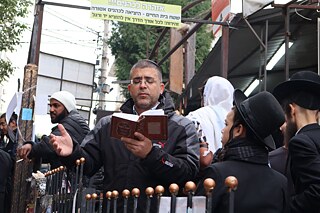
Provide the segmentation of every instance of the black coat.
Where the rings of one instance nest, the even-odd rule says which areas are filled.
[[[311,124],[302,128],[289,142],[289,153],[290,165],[293,182],[295,187],[296,195],[292,198],[291,207],[291,212],[294,213],[302,212],[315,213],[320,213],[320,126],[317,124]]]
[[[282,213],[287,211],[287,180],[283,175],[269,167],[267,162],[267,150],[260,155],[253,155],[249,157],[244,156],[248,153],[252,153],[250,149],[246,151],[244,148],[238,157],[236,153],[233,156],[224,158],[222,162],[214,163],[205,169],[203,178],[199,184],[197,192],[198,195],[204,195],[205,191],[202,183],[207,178],[211,178],[215,180],[216,185],[212,193],[212,212],[217,213],[223,213],[228,212],[229,198],[229,194],[225,185],[225,179],[229,176],[235,176],[238,181],[238,186],[235,192],[234,209],[234,213]],[[236,150],[242,147],[235,147]],[[226,151],[226,156],[229,154]]]
[[[0,149],[0,163],[1,167],[0,178],[0,212],[8,212],[9,208],[9,203],[10,197],[8,197],[10,193],[8,192],[12,189],[7,188],[10,187],[12,172],[12,167],[13,165],[12,160],[9,154],[6,152]]]
[[[287,159],[288,155],[288,149],[287,149],[283,147],[279,147],[278,149],[274,150],[269,153],[269,159],[271,168],[279,172],[284,175],[287,178],[288,182],[288,196],[290,196],[294,195],[294,188],[290,171],[290,168],[288,167],[288,163]]]

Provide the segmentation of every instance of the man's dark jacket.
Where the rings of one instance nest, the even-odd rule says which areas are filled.
[[[287,179],[288,183],[288,196],[294,195],[294,186],[293,184],[289,166],[288,165],[288,160],[287,162],[288,156],[288,149],[283,147],[279,147],[279,148],[269,152],[269,155],[270,167],[275,170],[279,172],[284,175]]]
[[[291,212],[294,213],[308,212],[309,213],[320,213],[320,126],[317,124],[312,124],[305,126],[301,129],[298,132],[289,142],[289,156],[291,172],[293,181],[295,188],[296,195],[292,197],[291,204]]]
[[[12,171],[13,164],[12,159],[8,153],[0,149],[0,163],[1,167],[0,178],[0,212],[9,212],[10,204],[10,195],[11,185]]]
[[[182,116],[177,115],[174,111],[174,106],[171,97],[167,95],[163,96],[161,95],[159,99],[160,104],[156,107],[163,110],[168,116],[168,141],[152,141],[153,147],[150,153],[143,159],[138,158],[128,151],[124,145],[120,140],[110,137],[110,131],[111,117],[109,116],[102,118],[95,127],[86,137],[81,145],[82,150],[78,144],[74,144],[74,150],[72,155],[64,159],[64,163],[68,162],[70,166],[81,156],[85,157],[85,173],[90,175],[94,174],[102,165],[104,168],[104,187],[105,191],[111,191],[116,190],[121,194],[124,189],[131,190],[136,187],[140,189],[140,195],[138,207],[138,212],[145,212],[145,189],[148,187],[155,187],[161,184],[165,189],[167,195],[170,183],[176,183],[182,188],[187,181],[193,180],[198,172],[199,166],[199,146],[195,128],[192,122]],[[129,99],[121,108],[122,112],[133,114],[133,100]],[[123,212],[122,196],[119,196],[118,203],[118,212]],[[128,212],[132,212],[132,197],[129,197]],[[156,212],[155,203],[155,197],[154,195],[152,212]]]
[[[70,135],[74,142],[81,143],[84,138],[89,131],[90,130],[87,123],[83,117],[79,114],[77,110],[72,110],[68,115],[59,122],[62,124],[66,130]],[[62,165],[57,155],[49,141],[50,140],[49,136],[43,135],[39,143],[33,143],[32,150],[28,156],[28,158],[42,158],[42,163],[50,163],[52,168],[56,168]],[[52,134],[60,136],[61,134],[57,126],[52,128]]]

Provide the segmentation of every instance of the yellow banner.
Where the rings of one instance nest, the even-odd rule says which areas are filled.
[[[181,6],[177,5],[164,4],[149,2],[130,0],[91,0],[91,17],[97,19],[104,19],[131,23],[140,24],[177,28],[180,27],[181,21]]]

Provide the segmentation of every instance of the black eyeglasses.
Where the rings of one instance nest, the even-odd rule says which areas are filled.
[[[154,83],[155,82],[157,81],[153,78],[151,77],[137,77],[132,79],[131,80],[131,84],[135,85],[142,84],[140,83],[144,82],[144,84],[148,84],[149,85]]]

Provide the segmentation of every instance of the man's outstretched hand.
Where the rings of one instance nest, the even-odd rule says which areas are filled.
[[[53,134],[50,134],[50,142],[53,146],[54,149],[59,156],[63,156],[65,157],[71,155],[71,154],[73,150],[73,144],[72,140],[70,136],[62,124],[58,124],[58,128],[61,133],[61,136],[57,136]]]

